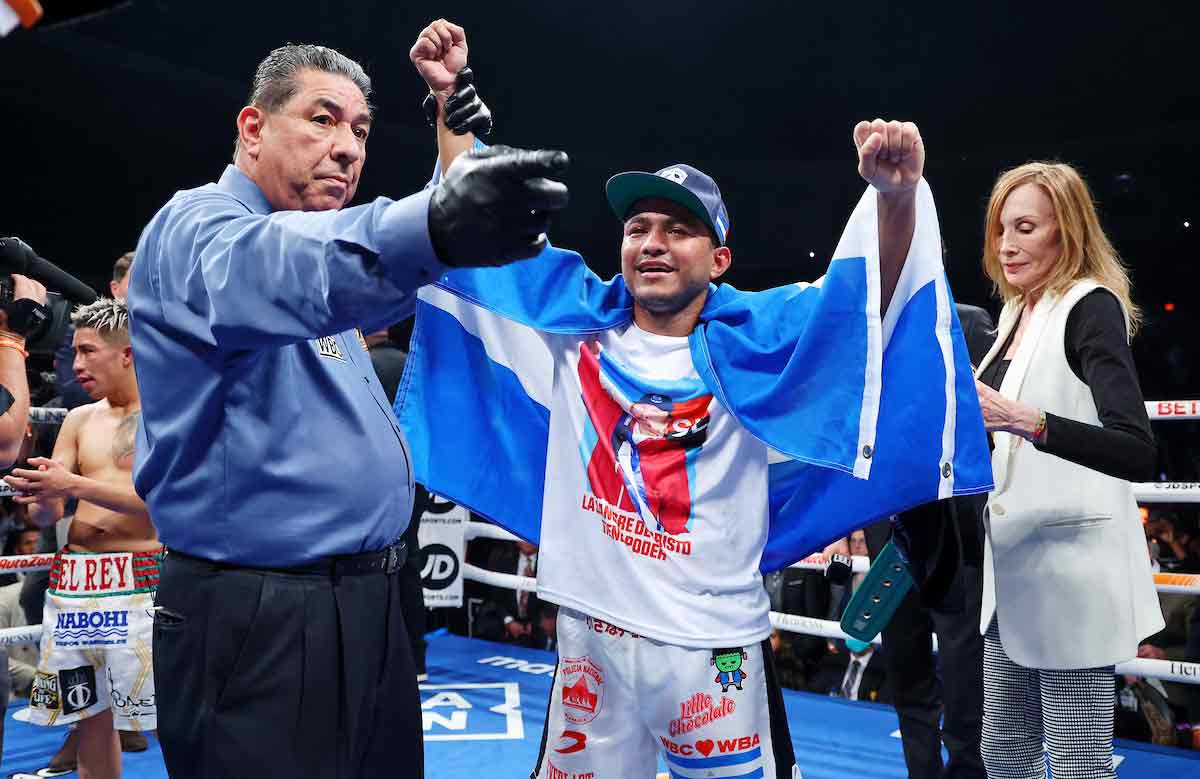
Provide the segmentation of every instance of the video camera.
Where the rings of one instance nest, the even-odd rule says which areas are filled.
[[[10,329],[25,335],[27,352],[48,355],[53,353],[62,340],[68,325],[72,303],[87,304],[97,299],[97,293],[83,282],[36,254],[27,244],[15,237],[0,238],[0,309],[7,315]],[[13,300],[13,274],[20,274],[44,284],[48,288],[46,304],[42,305],[26,299]]]

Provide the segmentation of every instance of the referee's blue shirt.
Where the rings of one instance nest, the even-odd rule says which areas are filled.
[[[426,229],[430,189],[396,202],[382,197],[366,205],[325,212],[273,211],[264,194],[245,173],[230,165],[217,183],[177,193],[150,222],[139,240],[128,293],[132,345],[143,413],[136,447],[134,483],[167,547],[206,559],[263,567],[289,567],[325,557],[380,549],[399,537],[407,526],[412,504],[412,476],[408,448],[374,372],[361,332],[381,329],[411,314],[417,288],[443,273]]]

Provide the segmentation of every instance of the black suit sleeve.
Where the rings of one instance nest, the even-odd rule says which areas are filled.
[[[996,334],[992,318],[986,310],[978,307],[964,304],[957,304],[956,307],[967,345],[972,364],[976,366],[980,364],[995,340]]]
[[[1046,442],[1037,446],[1041,450],[1108,475],[1130,481],[1152,480],[1156,462],[1156,449],[1127,337],[1123,312],[1115,296],[1106,290],[1098,289],[1088,294],[1078,302],[1068,317],[1064,345],[1068,362],[1074,374],[1090,388],[1101,426],[1047,413]]]

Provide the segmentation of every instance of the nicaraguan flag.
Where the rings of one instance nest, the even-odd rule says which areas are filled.
[[[937,214],[928,184],[919,183],[917,223],[909,255],[886,315],[881,319],[876,194],[870,187],[855,208],[825,275],[816,281],[749,293],[725,284],[713,286],[690,342],[693,363],[704,384],[750,433],[773,450],[769,472],[770,531],[761,569],[778,569],[873,521],[938,498],[988,491],[992,486],[989,454],[967,350],[942,266]],[[584,335],[630,324],[633,304],[620,276],[602,282],[575,252],[549,247],[535,258],[504,267],[454,270],[420,292],[413,340],[395,409],[413,450],[416,478],[426,487],[535,542],[539,538],[554,365],[544,335]]]

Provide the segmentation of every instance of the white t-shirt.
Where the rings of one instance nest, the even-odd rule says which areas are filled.
[[[555,367],[541,532],[539,596],[651,638],[685,647],[748,646],[769,636],[769,602],[758,568],[768,529],[767,477],[768,447],[749,434],[704,386],[694,369],[687,338],[653,335],[633,325],[585,337],[548,336]]]

